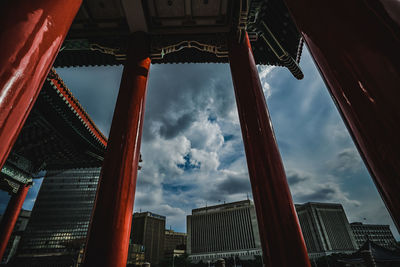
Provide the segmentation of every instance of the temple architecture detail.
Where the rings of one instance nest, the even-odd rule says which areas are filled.
[[[101,167],[107,142],[106,138],[96,126],[81,105],[55,71],[53,68],[47,77],[39,96],[22,129],[0,174],[0,189],[6,191],[12,196],[0,225],[1,248],[0,254],[4,253],[9,238],[28,190],[33,181],[42,171],[53,172],[75,168],[90,168]]]
[[[284,66],[298,79],[304,77],[299,65],[303,43],[307,45],[346,124],[396,225],[400,228],[400,110],[398,106],[400,77],[400,5],[398,1],[378,0],[330,1],[308,0],[72,0],[13,0],[0,3],[0,138],[0,167],[3,167],[1,187],[13,194],[0,228],[0,257],[12,230],[34,174],[41,170],[76,167],[81,163],[102,167],[96,199],[85,250],[84,266],[126,267],[137,175],[148,78],[151,64],[182,63],[230,63],[233,82],[260,233],[260,240],[265,265],[269,267],[310,266],[304,241],[296,214],[259,77],[256,64]],[[106,151],[106,141],[50,67],[114,65],[125,65]],[[57,127],[64,127],[61,133],[57,131]]]

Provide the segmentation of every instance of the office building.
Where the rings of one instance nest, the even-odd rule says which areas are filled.
[[[159,263],[162,258],[163,260],[164,252],[165,228],[165,216],[158,215],[150,212],[142,212],[140,213],[134,213],[132,223],[131,237],[132,243],[144,246],[145,252],[145,261],[150,263],[151,265],[155,265]]]
[[[190,260],[194,262],[204,261],[214,261],[221,258],[238,257],[244,259],[254,258],[255,255],[261,255],[260,242],[256,215],[253,203],[249,200],[245,200],[236,202],[201,208],[192,210],[192,214],[187,217],[187,251]]]
[[[175,249],[186,250],[187,238],[187,234],[185,233],[176,232],[172,230],[165,230],[165,236],[164,247],[165,251],[171,251]]]
[[[68,264],[76,260],[82,245],[85,241],[95,198],[98,180],[100,173],[100,168],[83,168],[81,169],[73,169],[61,171],[48,171],[44,179],[32,212],[32,215],[24,235],[22,239],[17,258],[19,263],[33,261],[49,264],[53,261],[57,262],[61,266],[69,266]]]
[[[128,250],[127,266],[142,266],[145,262],[145,248],[143,245],[133,244],[131,239]]]
[[[300,205],[296,205],[296,209],[304,238],[310,258],[315,258],[335,253],[352,253],[358,248],[356,243],[349,223],[343,208],[341,204],[325,203],[314,203],[310,202]]]
[[[164,257],[167,258],[172,258],[172,256],[176,256],[183,255],[186,251],[187,238],[187,234],[185,233],[176,232],[172,230],[165,230],[164,251]]]
[[[377,244],[383,247],[390,249],[396,249],[396,241],[390,229],[389,225],[368,224],[364,224],[360,222],[355,222],[350,224],[358,249],[368,240],[372,241]]]
[[[21,237],[23,234],[26,228],[29,221],[31,215],[31,211],[21,209],[16,224],[15,224],[13,232],[10,238],[5,252],[2,261],[0,261],[1,264],[7,264],[10,260],[15,254],[19,245]],[[1,215],[0,218],[0,222],[2,218],[2,216]]]

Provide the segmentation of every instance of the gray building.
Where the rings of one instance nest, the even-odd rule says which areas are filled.
[[[394,249],[397,247],[396,244],[397,243],[390,229],[389,225],[365,224],[359,222],[355,222],[350,224],[355,239],[359,249],[368,239],[379,245],[389,249]]]
[[[191,215],[187,216],[187,252],[191,261],[196,262],[202,260],[203,262],[210,261],[214,261],[221,258],[238,257],[244,259],[254,258],[255,255],[261,255],[260,242],[256,215],[253,203],[249,200],[235,202],[207,207],[193,209]]]
[[[185,233],[176,232],[172,230],[165,230],[164,251],[165,256],[166,255],[172,255],[174,250],[181,250],[185,251],[186,250],[187,238],[187,234]]]
[[[310,258],[315,258],[334,253],[352,253],[358,248],[349,223],[343,208],[341,204],[325,203],[313,203],[311,202],[300,205],[296,203],[296,209],[304,238]]]
[[[133,216],[131,234],[131,239],[132,243],[142,245],[144,246],[145,253],[145,261],[149,262],[152,265],[157,265],[164,256],[165,227],[165,223],[166,219],[165,216],[158,215],[150,212],[142,212],[140,213],[134,213]]]
[[[70,266],[68,262],[74,262],[81,246],[85,241],[95,198],[98,180],[100,173],[100,168],[83,168],[81,169],[73,169],[61,171],[51,171],[47,172],[41,187],[33,209],[31,217],[19,248],[17,258],[18,264],[25,266],[30,266],[22,264],[34,263],[38,264],[42,261],[44,262],[42,266],[46,266],[54,261],[61,266]]]

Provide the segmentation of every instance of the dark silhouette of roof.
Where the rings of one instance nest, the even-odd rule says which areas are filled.
[[[379,263],[380,262],[396,262],[400,263],[400,253],[396,251],[390,250],[379,245],[368,239],[359,250],[345,258],[341,260],[341,262],[352,263],[360,263],[364,262],[364,257],[365,259],[364,253],[371,253],[372,256],[375,262]]]

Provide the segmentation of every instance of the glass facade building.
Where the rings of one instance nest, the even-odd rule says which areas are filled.
[[[79,251],[80,247],[84,244],[87,233],[96,193],[98,180],[100,173],[100,168],[84,168],[80,169],[75,169],[55,171],[48,171],[44,179],[34,207],[32,211],[32,215],[22,240],[18,253],[18,257],[29,257],[29,255],[41,255],[54,256],[73,251]]]

